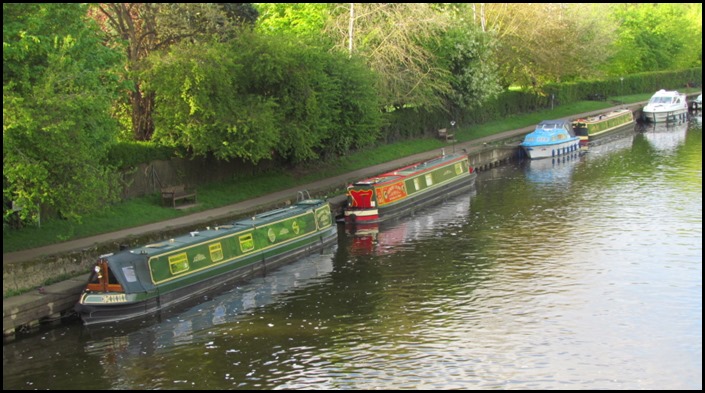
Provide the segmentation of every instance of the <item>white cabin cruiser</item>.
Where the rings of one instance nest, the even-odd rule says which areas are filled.
[[[688,108],[686,94],[675,91],[668,91],[661,89],[652,96],[647,105],[643,108],[642,115],[645,121],[656,123],[669,121],[682,120],[687,118]]]

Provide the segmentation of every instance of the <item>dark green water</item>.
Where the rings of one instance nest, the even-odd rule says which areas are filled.
[[[64,325],[3,345],[3,389],[702,389],[702,121],[693,119],[691,125],[623,132],[590,146],[587,152],[556,161],[527,161],[501,167],[479,174],[475,191],[368,232],[350,233],[339,227],[339,244],[323,254],[304,259],[161,322],[130,329],[86,329],[76,324]]]

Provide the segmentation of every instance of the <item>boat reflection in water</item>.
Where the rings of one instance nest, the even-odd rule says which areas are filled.
[[[94,352],[103,356],[110,353],[109,358],[130,354],[156,353],[162,349],[169,351],[173,346],[191,343],[209,339],[215,327],[234,323],[248,316],[254,309],[281,301],[288,296],[292,296],[304,288],[317,284],[326,279],[333,271],[334,256],[338,246],[336,244],[299,260],[260,277],[256,277],[233,289],[209,300],[203,301],[189,309],[167,317],[162,313],[162,321],[137,329],[125,330],[127,325],[120,325],[120,330],[111,329],[107,326],[83,327],[91,339],[86,341],[86,352]]]
[[[631,149],[637,134],[633,126],[629,126],[592,140],[581,145],[581,150],[564,156],[552,158],[533,160],[525,160],[521,164],[524,169],[526,178],[530,183],[544,187],[561,189],[570,185],[573,181],[573,176],[578,166],[585,162],[604,158],[614,153]]]
[[[631,126],[602,138],[600,138],[590,142],[587,147],[585,157],[589,160],[608,155],[620,151],[631,149],[637,134],[634,127]]]
[[[352,236],[350,253],[354,255],[382,255],[395,253],[399,251],[413,249],[415,240],[438,232],[445,227],[462,225],[469,217],[471,199],[477,194],[474,188],[465,193],[450,198],[432,206],[425,207],[405,216],[384,221],[376,224],[354,225],[346,225],[345,230],[348,235]]]
[[[523,161],[527,180],[533,183],[545,185],[565,185],[570,184],[575,167],[584,153],[586,148],[583,147],[581,150],[572,152],[566,155],[550,158],[527,160]]]
[[[668,151],[673,150],[685,143],[687,134],[688,125],[688,121],[679,121],[677,122],[673,122],[649,124],[645,124],[643,127],[643,134],[645,138],[654,149],[661,151]]]

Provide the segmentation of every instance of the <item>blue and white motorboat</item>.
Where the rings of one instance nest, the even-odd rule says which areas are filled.
[[[568,120],[546,120],[539,123],[534,131],[526,135],[523,142],[520,145],[526,153],[530,159],[554,157],[570,153],[580,149],[580,138],[575,135],[571,122]]]
[[[657,123],[671,121],[684,120],[687,118],[688,106],[686,95],[677,91],[668,91],[661,89],[654,94],[643,109],[642,114],[643,119],[648,122]]]

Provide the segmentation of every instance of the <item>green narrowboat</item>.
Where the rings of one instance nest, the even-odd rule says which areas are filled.
[[[572,122],[572,126],[576,136],[578,136],[583,144],[588,142],[596,137],[618,129],[621,127],[633,124],[635,122],[633,112],[628,109],[620,109],[584,118],[577,119]]]
[[[393,217],[397,217],[424,206],[437,202],[442,199],[468,191],[474,184],[477,174],[470,165],[467,153],[443,154],[427,161],[413,164],[385,173],[350,184],[347,188],[347,204],[344,210],[344,217],[346,224],[376,224]]]
[[[337,241],[337,227],[333,223],[330,205],[327,201],[316,199],[306,199],[284,208],[261,213],[250,218],[193,232],[186,235],[99,257],[88,283],[75,307],[84,324],[88,325],[133,320],[154,315],[161,311],[228,287],[236,282],[244,280],[266,269],[273,269],[324,248]]]

